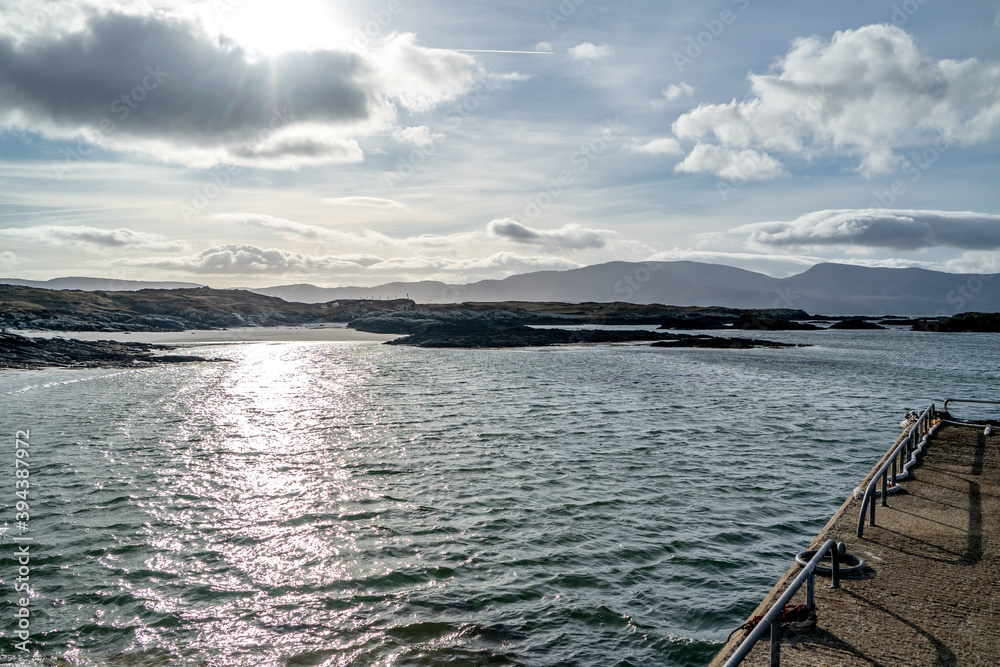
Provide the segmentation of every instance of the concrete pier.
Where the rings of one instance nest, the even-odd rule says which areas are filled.
[[[813,550],[830,538],[847,542],[847,551],[865,558],[869,566],[863,574],[842,578],[840,590],[829,587],[829,577],[816,576],[817,627],[798,636],[786,636],[781,643],[781,665],[1000,665],[1000,429],[985,437],[983,429],[942,424],[929,442],[911,478],[901,482],[905,492],[888,497],[888,507],[877,506],[876,526],[865,526],[863,539],[855,537],[861,502],[849,498],[810,546]],[[800,570],[794,565],[751,616],[763,614]],[[755,646],[742,665],[769,665],[769,643],[765,638]],[[715,657],[710,666],[722,665],[743,638],[742,631]],[[794,598],[791,604],[805,604],[805,587]]]

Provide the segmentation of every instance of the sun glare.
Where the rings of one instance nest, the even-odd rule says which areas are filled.
[[[346,20],[339,4],[320,0],[247,0],[228,13],[224,18],[222,32],[240,44],[254,50],[269,54],[274,54],[294,50],[312,50],[342,47],[346,44],[350,30],[350,21]]]

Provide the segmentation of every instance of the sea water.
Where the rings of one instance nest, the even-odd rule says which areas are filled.
[[[709,660],[895,439],[903,413],[952,396],[994,398],[1000,374],[1000,335],[823,331],[767,334],[769,338],[812,345],[787,349],[658,349],[632,345],[500,350],[424,350],[369,343],[280,342],[190,348],[190,353],[228,357],[231,363],[195,363],[132,370],[58,369],[0,372],[1,506],[5,557],[0,563],[0,659],[13,664],[275,666],[342,665],[702,665]],[[27,544],[30,596],[14,590],[23,567],[15,559]],[[30,457],[15,463],[16,431],[28,431]],[[28,520],[16,521],[17,501],[27,502]],[[16,497],[18,479],[29,479],[29,494]]]

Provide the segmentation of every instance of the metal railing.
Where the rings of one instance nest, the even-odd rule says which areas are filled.
[[[1000,404],[1000,401],[990,400],[964,399],[960,399],[950,398],[944,401],[943,411],[948,411],[948,404],[954,402],[970,403],[983,404]]]
[[[866,513],[870,515],[868,525],[875,526],[876,503],[873,502],[877,484],[881,482],[881,505],[886,507],[890,480],[893,487],[896,486],[897,476],[900,476],[912,454],[920,445],[921,438],[927,437],[931,430],[931,423],[935,415],[935,406],[932,404],[920,414],[917,420],[873,476],[867,486],[863,498],[857,526],[857,534],[859,538],[863,537]]]
[[[830,539],[825,542],[786,590],[764,615],[762,619],[744,640],[730,658],[724,663],[724,667],[732,667],[741,663],[765,632],[770,632],[770,664],[774,667],[780,666],[781,616],[782,610],[800,588],[803,583],[807,583],[807,605],[810,610],[815,610],[814,590],[815,586],[815,569],[827,553],[831,553],[832,563],[832,588],[839,588],[839,552],[835,540]]]

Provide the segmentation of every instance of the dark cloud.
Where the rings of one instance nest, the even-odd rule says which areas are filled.
[[[162,15],[140,16],[108,12],[90,15],[75,31],[39,33],[20,41],[0,33],[0,124],[61,138],[77,138],[118,151],[142,152],[162,160],[201,166],[222,162],[282,167],[310,164],[358,162],[364,156],[354,138],[395,128],[397,107],[423,111],[463,94],[482,71],[471,57],[457,52],[419,47],[413,34],[389,34],[378,49],[367,52],[340,50],[291,51],[263,57],[187,21]]]
[[[86,30],[33,41],[15,47],[10,40],[0,39],[0,82],[5,90],[0,106],[42,116],[60,125],[89,125],[106,118],[115,122],[114,132],[195,139],[242,138],[271,126],[276,114],[287,110],[297,121],[348,122],[368,118],[370,94],[361,81],[366,66],[358,55],[343,51],[291,52],[253,62],[242,48],[220,43],[188,23],[172,19],[158,19],[109,13],[90,17]]]
[[[568,224],[554,230],[541,230],[528,227],[522,223],[506,218],[492,221],[487,225],[487,231],[490,235],[518,243],[529,244],[568,250],[577,250],[595,248],[602,248],[606,245],[608,238],[614,234],[607,230],[592,229],[576,224]]]

